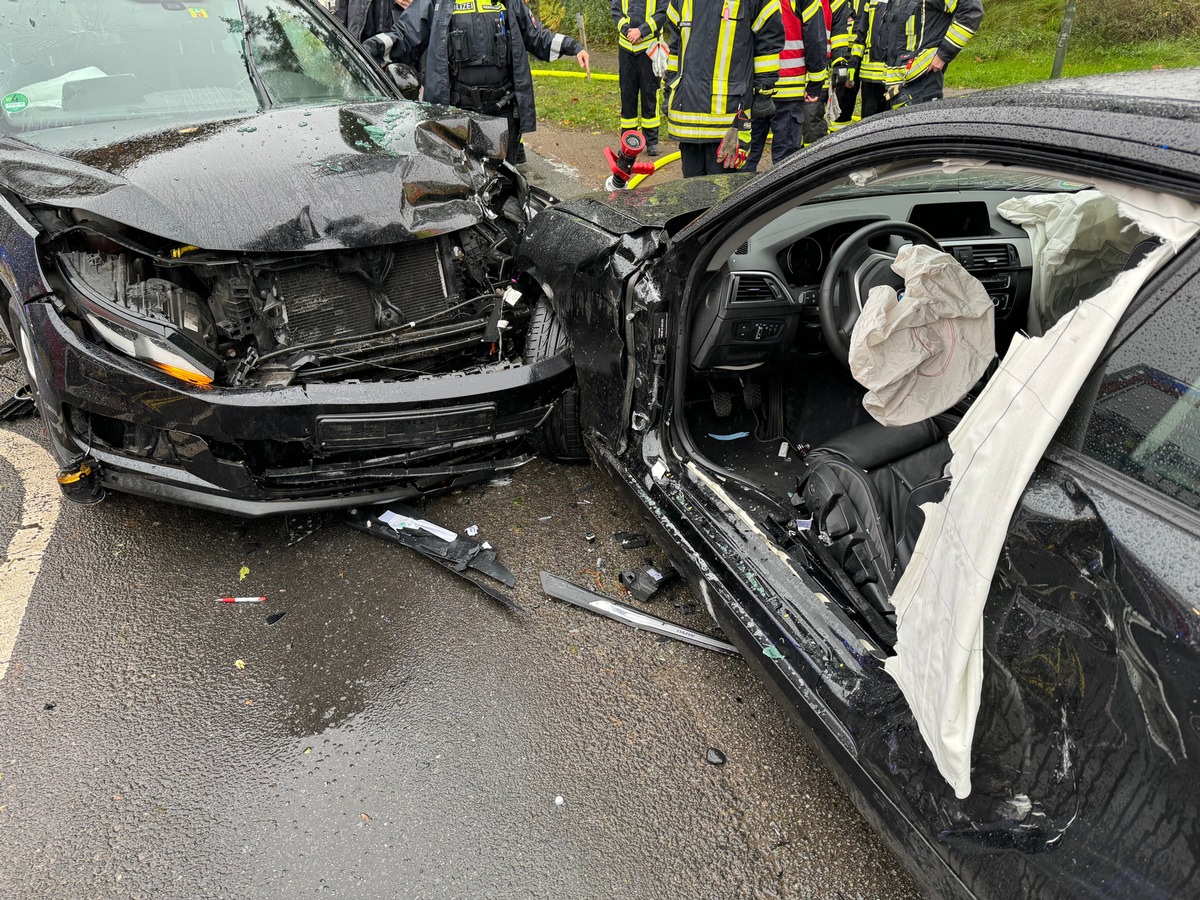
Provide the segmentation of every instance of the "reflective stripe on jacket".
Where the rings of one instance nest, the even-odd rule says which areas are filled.
[[[432,103],[450,104],[449,32],[456,0],[414,0],[397,18],[393,31],[379,36],[387,46],[390,59],[416,67],[423,53],[425,57],[423,85],[425,101]],[[546,61],[580,53],[582,47],[576,39],[566,35],[553,33],[538,23],[523,0],[506,0],[512,80],[521,131],[527,133],[536,130],[536,110],[528,53]]]
[[[885,42],[880,32],[883,27],[883,13],[887,6],[887,0],[857,0],[858,5],[851,47],[852,65],[858,69],[858,80],[884,83],[887,75],[887,65],[884,54]]]
[[[854,0],[833,0],[830,4],[830,18],[831,22],[829,30],[830,42],[830,56],[831,64],[844,64],[849,62],[853,33],[851,21],[851,17],[855,4]]]
[[[883,57],[886,67],[885,80],[891,85],[913,80],[926,73],[935,55],[940,55],[946,63],[951,62],[976,33],[983,18],[982,0],[889,0],[876,15],[883,21],[880,31]]]
[[[794,6],[795,0],[780,0],[781,18],[784,34],[784,43],[779,55],[780,63],[779,79],[776,84],[775,95],[777,99],[799,99],[804,97],[811,83],[818,89],[828,76],[829,45],[826,14],[822,0],[811,0],[799,14]],[[803,4],[807,0],[798,0]]]
[[[665,21],[665,4],[660,0],[611,0],[610,11],[618,32],[618,42],[621,48],[635,52],[645,51],[656,41]],[[635,28],[641,32],[641,36],[637,42],[630,42],[626,36],[627,32]]]
[[[772,91],[778,77],[779,55],[783,45],[783,29],[780,17],[780,0],[670,0],[666,13],[666,28],[669,38],[668,78],[671,90],[667,121],[671,137],[688,142],[720,141],[741,108],[750,109],[754,94]]]

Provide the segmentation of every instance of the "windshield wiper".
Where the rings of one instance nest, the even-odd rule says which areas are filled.
[[[272,105],[271,97],[258,70],[250,41],[252,29],[245,5],[244,0],[237,0],[239,12],[242,24],[242,36],[244,55],[248,72],[252,82],[261,99],[264,109],[270,109]]]

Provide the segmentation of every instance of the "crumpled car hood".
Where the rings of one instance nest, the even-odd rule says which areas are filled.
[[[210,250],[288,252],[372,246],[454,231],[477,223],[484,216],[480,196],[498,173],[482,164],[483,157],[501,158],[506,122],[474,117],[447,108],[400,101],[271,111],[252,116],[142,132],[114,139],[112,122],[65,127],[0,140],[0,184],[28,201],[84,210],[183,244]]]

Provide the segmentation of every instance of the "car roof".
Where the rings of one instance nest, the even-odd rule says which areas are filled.
[[[971,94],[978,98],[994,98],[999,95],[1033,99],[1040,95],[1053,95],[1061,99],[1075,96],[1093,106],[1099,97],[1107,97],[1126,105],[1147,100],[1180,106],[1181,117],[1200,119],[1200,68],[1185,68],[1115,73],[1035,82],[1010,88]]]

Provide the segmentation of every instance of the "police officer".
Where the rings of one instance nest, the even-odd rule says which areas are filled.
[[[824,112],[827,89],[829,44],[826,12],[829,8],[820,0],[780,0],[781,21],[784,34],[784,44],[779,56],[779,74],[774,93],[775,110],[773,115],[753,119],[751,147],[746,170],[756,171],[769,132],[773,132],[771,160],[775,164],[825,134]]]
[[[654,74],[652,61],[647,51],[655,44],[665,21],[665,11],[656,0],[612,0],[610,10],[618,31],[619,55],[619,79],[621,104],[620,123],[621,130],[640,129],[645,137],[648,156],[657,156],[660,119],[658,104],[659,78]]]
[[[887,69],[885,77],[886,97],[895,108],[942,99],[945,68],[975,35],[982,21],[983,9],[981,0],[889,0],[875,15],[882,20],[880,32]]]
[[[510,119],[507,158],[518,165],[526,160],[521,135],[536,130],[536,111],[528,53],[548,62],[569,54],[590,74],[589,55],[574,38],[551,32],[538,23],[523,0],[414,0],[389,31],[370,38],[363,44],[378,60],[404,63],[415,67],[424,53],[424,100]]]
[[[399,0],[337,0],[334,10],[334,17],[344,25],[358,41],[362,41],[374,35],[391,30],[393,26],[393,15],[398,16],[402,8]]]
[[[685,178],[741,168],[749,156],[752,122],[757,117],[769,118],[774,111],[773,92],[778,75],[783,36],[779,0],[670,0],[666,13],[670,50],[668,61],[668,131],[680,144],[682,174]]]

